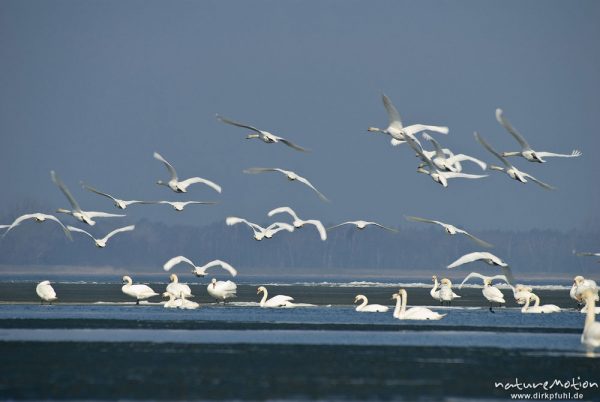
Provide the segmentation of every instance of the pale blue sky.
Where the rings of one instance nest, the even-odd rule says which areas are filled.
[[[330,221],[365,218],[396,226],[405,214],[433,217],[474,229],[574,228],[599,219],[600,194],[596,153],[600,144],[597,119],[600,114],[600,3],[593,1],[331,1],[320,2],[280,1],[0,1],[0,178],[4,184],[0,197],[0,217],[21,200],[37,199],[51,210],[68,204],[50,180],[49,170],[56,169],[85,209],[113,211],[111,202],[79,189],[80,180],[125,199],[218,200],[216,207],[198,207],[177,215],[164,206],[142,206],[127,210],[133,220],[141,218],[199,225],[219,220],[230,214],[265,222],[268,209],[289,204],[305,216]],[[392,148],[386,137],[366,132],[368,125],[386,126],[387,118],[379,97],[383,91],[394,101],[405,122],[448,125],[451,135],[437,137],[445,146],[496,163],[472,138],[476,129],[499,150],[516,150],[516,142],[495,122],[494,108],[503,107],[507,116],[536,149],[559,152],[581,149],[585,155],[577,159],[554,159],[541,166],[516,159],[516,166],[559,188],[551,193],[532,183],[520,184],[495,171],[482,181],[453,181],[447,190],[415,171],[417,160],[406,146]],[[222,197],[204,187],[192,187],[187,195],[174,194],[153,183],[167,174],[151,154],[156,150],[173,163],[182,177],[203,176],[223,185]],[[309,154],[245,139],[246,131],[217,122],[215,113],[264,128],[314,150]],[[309,190],[275,175],[252,176],[241,174],[244,167],[273,166],[294,170],[308,178],[333,201],[325,205]]]

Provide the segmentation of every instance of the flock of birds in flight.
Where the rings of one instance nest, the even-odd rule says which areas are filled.
[[[473,135],[479,144],[501,162],[502,166],[492,165],[468,155],[454,153],[425,132],[448,134],[449,127],[418,124],[404,126],[397,110],[386,95],[381,95],[389,120],[387,129],[369,127],[368,131],[388,135],[393,146],[407,144],[420,160],[417,172],[428,175],[436,182],[447,188],[450,179],[481,179],[489,175],[464,173],[462,163],[469,162],[476,164],[483,171],[490,169],[503,172],[512,179],[523,183],[532,182],[550,191],[554,187],[515,167],[507,158],[520,156],[528,162],[543,163],[551,157],[572,158],[581,156],[581,151],[573,150],[570,155],[534,150],[527,141],[506,119],[501,109],[496,109],[496,119],[521,147],[520,151],[498,152],[477,131]],[[466,254],[447,266],[449,270],[478,260],[501,269],[502,275],[485,276],[475,272],[470,273],[459,287],[472,278],[483,279],[483,296],[490,304],[489,310],[493,312],[493,303],[501,305],[506,303],[504,296],[498,288],[492,285],[492,280],[502,280],[509,285],[517,302],[523,305],[522,313],[552,313],[562,311],[556,305],[540,305],[540,299],[530,286],[517,284],[509,264],[487,250]],[[267,216],[287,215],[292,219],[292,223],[276,222],[264,227],[240,217],[228,216],[225,221],[228,226],[243,224],[251,228],[254,240],[270,239],[281,231],[291,232],[306,225],[314,225],[321,240],[326,241],[328,231],[344,225],[351,225],[360,230],[373,226],[392,232],[397,230],[375,222],[360,220],[343,222],[326,229],[318,219],[301,219],[292,208],[284,206],[268,211]],[[593,280],[575,276],[570,295],[587,315],[581,342],[592,348],[600,346],[600,323],[595,321],[595,314],[600,312],[594,305],[598,298],[598,287]],[[102,238],[96,238],[86,230],[65,224],[54,215],[39,212],[20,216],[8,225],[0,225],[0,229],[5,229],[2,238],[25,221],[34,220],[38,222],[53,221],[61,227],[67,237],[72,241],[72,233],[79,233],[91,238],[97,247],[104,248],[113,236],[135,230],[135,224],[115,229]],[[68,200],[71,209],[59,208],[57,212],[70,215],[81,223],[94,227],[96,218],[122,217],[126,215],[83,210],[61,179],[53,170],[50,177]],[[191,185],[202,184],[220,194],[222,190],[221,186],[208,179],[196,177],[181,180],[172,164],[155,151],[153,157],[164,165],[170,176],[168,181],[158,180],[157,184],[167,187],[175,193],[186,193]],[[193,309],[200,306],[187,298],[194,297],[188,285],[180,283],[176,274],[170,274],[170,282],[162,296],[170,299],[163,304],[165,308]],[[417,320],[438,320],[446,316],[424,307],[407,308],[407,293],[404,288],[392,296],[397,301],[393,316],[398,319]],[[258,139],[268,144],[281,143],[299,152],[310,152],[306,148],[264,130],[217,115],[217,119],[223,123],[252,131],[246,139]],[[155,201],[123,200],[84,184],[88,191],[112,200],[116,208],[123,210],[134,204],[168,204],[179,212],[189,205],[215,204],[207,201]],[[184,256],[175,256],[163,265],[165,271],[182,264],[192,267],[192,272],[199,277],[204,277],[210,268],[220,267],[235,277],[238,271],[225,261],[215,260],[199,266]],[[322,200],[328,203],[329,199],[307,179],[292,171],[274,167],[253,167],[242,171],[247,174],[279,173],[292,182],[301,183],[311,189]],[[237,285],[230,280],[222,281],[212,280],[207,289],[209,295],[218,301],[226,301],[236,296]],[[448,235],[463,234],[480,246],[490,248],[491,244],[453,225],[435,220],[411,216],[406,216],[411,221],[440,225]],[[431,296],[443,304],[461,297],[452,290],[452,282],[445,277],[439,282],[434,275]],[[133,284],[131,277],[124,275],[122,291],[138,301],[159,295],[145,284]],[[292,297],[280,295],[269,298],[267,289],[261,285],[256,293],[263,294],[260,307],[294,307],[306,305],[294,303]],[[365,295],[356,295],[355,303],[362,301],[355,309],[360,312],[387,312],[389,307],[370,303]],[[41,300],[51,302],[57,297],[49,281],[42,281],[35,289]],[[416,136],[422,132],[422,139],[431,143],[433,150],[427,150]],[[576,253],[581,256],[600,256],[600,253]]]

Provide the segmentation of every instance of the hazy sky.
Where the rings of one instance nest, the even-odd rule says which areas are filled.
[[[180,215],[164,206],[138,206],[127,210],[133,221],[140,218],[195,224],[211,223],[231,214],[265,222],[268,209],[290,204],[305,217],[333,221],[362,218],[396,226],[405,214],[433,217],[472,228],[512,229],[578,227],[591,220],[599,223],[600,194],[598,172],[600,97],[600,3],[596,1],[313,1],[0,1],[0,217],[22,200],[37,200],[51,210],[69,205],[50,180],[49,170],[56,169],[85,210],[115,211],[109,201],[79,188],[80,180],[125,199],[219,200],[215,207],[191,207]],[[385,127],[388,120],[380,98],[383,91],[393,100],[406,123],[449,125],[450,135],[437,137],[446,147],[497,163],[472,137],[476,129],[499,150],[517,150],[517,143],[495,122],[494,109],[501,106],[515,127],[539,150],[568,153],[579,148],[585,155],[577,159],[552,159],[541,165],[514,158],[516,166],[559,188],[549,192],[532,183],[521,184],[496,171],[484,180],[454,180],[446,190],[415,170],[417,160],[406,145],[391,148],[388,137],[365,131],[371,125]],[[183,178],[200,175],[223,185],[222,196],[203,186],[192,186],[186,195],[175,194],[154,182],[167,177],[165,168],[151,156],[156,150],[173,163]],[[261,127],[313,150],[308,154],[244,139],[247,131],[217,122],[216,113]],[[308,189],[274,174],[244,175],[242,169],[255,166],[279,167],[294,170],[309,179],[333,201],[325,204]]]

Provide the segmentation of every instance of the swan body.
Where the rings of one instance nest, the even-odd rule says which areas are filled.
[[[357,229],[362,230],[371,225],[390,231],[396,233],[398,232],[398,230],[388,227],[387,227],[376,222],[366,221],[362,220],[359,220],[355,221],[347,221],[330,227],[326,229],[329,230],[345,225],[354,225]]]
[[[202,178],[198,177],[194,177],[181,181],[179,179],[176,171],[172,165],[167,161],[158,153],[154,152],[153,157],[158,160],[164,164],[171,176],[170,180],[167,183],[161,180],[157,181],[157,184],[162,185],[169,187],[173,191],[179,193],[185,193],[190,185],[199,183],[204,184],[208,186],[220,194],[222,190],[221,186],[209,180]]]
[[[243,172],[249,174],[257,174],[269,172],[278,172],[286,176],[289,181],[296,181],[302,183],[310,188],[318,195],[320,199],[324,201],[329,202],[326,196],[320,192],[317,188],[312,185],[309,180],[301,176],[294,172],[278,168],[267,168],[255,167],[253,168],[249,168],[244,170]]]
[[[123,281],[122,292],[127,295],[136,298],[136,304],[139,305],[139,301],[147,299],[154,296],[159,294],[155,292],[148,286],[143,284],[137,284],[133,285],[131,277],[127,276],[123,276]]]
[[[211,282],[207,287],[207,291],[209,295],[218,301],[226,302],[228,299],[236,297],[237,285],[233,282],[229,280],[225,281],[217,281],[214,277]]]
[[[460,298],[461,296],[456,294],[452,290],[452,284],[450,280],[446,278],[443,278],[440,283],[441,284],[439,294],[440,300],[442,303],[446,302],[450,305],[452,301],[456,298]]]
[[[268,212],[268,216],[271,217],[276,214],[282,213],[286,213],[290,215],[293,219],[292,225],[297,229],[302,227],[306,224],[313,225],[317,230],[319,234],[322,241],[324,241],[327,239],[327,235],[326,230],[323,224],[318,220],[304,220],[300,219],[293,209],[289,207],[280,207],[272,210]]]
[[[95,246],[99,248],[105,248],[108,240],[113,236],[119,233],[130,231],[132,231],[135,229],[135,225],[132,225],[124,227],[112,231],[104,237],[99,239],[94,238],[91,234],[84,230],[71,226],[66,226],[71,232],[75,232],[82,233],[90,237],[95,242]]]
[[[203,277],[208,273],[206,272],[209,268],[216,267],[220,267],[228,271],[234,278],[237,274],[237,270],[232,266],[226,262],[221,260],[213,260],[202,266],[196,266],[192,261],[187,258],[183,256],[179,256],[169,259],[163,266],[164,271],[170,271],[174,266],[181,263],[185,263],[189,265],[193,268],[192,273],[199,277]]]
[[[284,223],[280,222],[276,222],[265,228],[241,218],[235,217],[226,217],[226,224],[229,226],[235,225],[239,223],[243,223],[252,229],[254,240],[260,241],[265,238],[270,239],[277,233],[283,230],[290,232],[294,232],[294,226]]]
[[[354,309],[358,312],[387,312],[389,309],[389,307],[377,304],[374,304],[368,305],[368,300],[366,296],[362,295],[356,295],[354,303],[358,302],[360,299],[363,302]]]
[[[39,283],[36,287],[36,294],[40,297],[41,301],[40,300],[41,305],[44,301],[51,303],[57,299],[56,293],[51,285],[50,281],[46,280]]]
[[[74,218],[91,226],[95,225],[94,218],[109,217],[123,217],[126,215],[118,214],[112,214],[103,212],[89,211],[83,211],[66,186],[54,171],[51,171],[51,176],[52,180],[59,188],[71,205],[72,210],[61,208],[57,209],[57,212],[68,214],[74,217]]]
[[[503,152],[502,157],[520,156],[530,162],[542,163],[547,162],[542,158],[549,157],[559,157],[570,158],[582,156],[582,153],[578,150],[573,150],[571,154],[560,154],[548,152],[540,152],[533,150],[525,139],[509,122],[504,116],[502,109],[498,108],[496,111],[496,119],[515,139],[521,145],[521,151],[513,152]]]
[[[450,151],[446,149],[446,153],[442,148],[438,141],[433,138],[425,132],[422,136],[425,140],[429,140],[435,148],[435,151],[423,152],[433,163],[436,167],[438,169],[442,171],[457,172],[462,172],[462,166],[459,162],[470,161],[475,163],[483,170],[487,170],[487,164],[479,159],[463,154],[454,154]]]
[[[136,204],[150,204],[157,203],[154,201],[149,201],[129,200],[125,200],[119,199],[107,193],[98,190],[92,187],[83,184],[83,188],[84,188],[92,192],[110,199],[114,202],[115,207],[119,209],[125,210],[128,206]]]
[[[488,252],[475,252],[464,255],[446,267],[449,269],[455,268],[464,264],[469,263],[476,261],[482,261],[490,265],[497,266],[501,268],[505,277],[506,277],[509,284],[511,284],[515,282],[514,278],[510,269],[507,263],[503,261],[498,257]]]
[[[291,302],[295,299],[289,296],[281,295],[274,296],[268,300],[268,291],[264,286],[260,286],[257,290],[257,294],[263,293],[263,296],[260,302],[260,307],[265,308],[294,307],[294,303]]]
[[[503,293],[499,289],[495,287],[491,286],[491,279],[484,279],[484,287],[482,291],[483,296],[491,303],[489,309],[492,313],[493,311],[492,307],[493,303],[504,304],[506,303]]]
[[[396,300],[396,306],[392,317],[402,320],[438,320],[444,317],[447,314],[440,314],[431,310],[427,308],[421,307],[413,307],[407,310],[406,308],[407,302],[407,293],[405,289],[400,289],[399,293],[393,295],[392,298]]]
[[[595,316],[596,312],[595,308],[596,296],[593,291],[588,289],[582,295],[588,307],[586,314],[585,324],[581,338],[581,343],[585,345],[589,349],[593,349],[600,346],[600,323],[595,321]]]
[[[551,304],[540,306],[540,299],[536,294],[530,293],[526,299],[526,304],[522,307],[521,312],[524,313],[556,313],[562,311],[558,306]],[[530,306],[530,301],[533,299],[535,302],[534,306]]]
[[[257,138],[268,144],[277,143],[282,143],[296,150],[304,152],[308,152],[308,150],[302,147],[297,145],[286,139],[275,135],[271,133],[257,128],[252,126],[230,120],[221,116],[217,115],[217,119],[224,123],[235,126],[243,128],[248,129],[254,132],[246,137],[248,139],[253,139]]]
[[[186,299],[187,296],[185,294],[181,294],[180,301],[181,299],[181,305],[178,306],[178,308],[183,309],[196,309],[200,307],[199,303],[191,301]]]
[[[34,213],[30,214],[26,214],[19,217],[14,220],[11,225],[1,225],[6,228],[6,231],[3,233],[2,238],[7,235],[9,231],[18,226],[24,221],[32,219],[39,223],[44,222],[47,220],[53,221],[60,225],[68,239],[72,241],[72,236],[68,228],[57,218],[52,215],[45,214],[41,213]]]
[[[183,211],[184,208],[189,205],[209,205],[216,204],[216,202],[204,201],[189,201],[183,202],[163,201],[159,201],[155,203],[161,204],[165,204],[170,205],[178,212]]]
[[[191,292],[190,286],[178,282],[178,278],[176,274],[170,274],[170,282],[166,288],[166,292],[170,293],[178,297],[194,297]]]
[[[484,247],[492,247],[494,246],[472,235],[464,230],[457,228],[456,226],[439,221],[428,219],[411,216],[406,216],[406,220],[417,222],[431,223],[439,225],[443,227],[445,232],[450,235],[462,234],[468,237],[475,242],[480,245]]]
[[[182,299],[178,298],[177,298],[172,294],[168,292],[164,292],[162,295],[163,297],[167,297],[170,299],[164,303],[163,307],[166,308],[179,308],[182,304]]]
[[[406,138],[413,137],[417,133],[426,130],[443,134],[448,134],[449,130],[448,127],[442,126],[437,126],[418,124],[407,126],[403,126],[399,113],[388,97],[384,94],[382,94],[382,100],[388,116],[388,126],[386,129],[382,129],[375,127],[369,127],[368,132],[379,132],[390,136],[392,145],[396,146],[406,142]]]
[[[504,165],[504,167],[494,166],[496,165],[490,165],[491,169],[505,172],[511,179],[518,181],[522,183],[527,183],[529,179],[544,188],[550,190],[554,190],[554,187],[537,179],[531,175],[527,173],[523,172],[519,170],[513,165],[509,163],[507,159],[496,151],[476,132],[474,134],[477,141],[485,148],[491,153],[499,159]]]

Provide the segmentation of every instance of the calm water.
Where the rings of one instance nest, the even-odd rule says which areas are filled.
[[[494,315],[484,307],[474,306],[478,290],[473,289],[473,302],[450,308],[431,307],[448,315],[439,321],[402,321],[392,318],[391,312],[383,314],[356,313],[350,303],[288,309],[262,309],[257,306],[255,291],[248,298],[226,306],[209,304],[193,311],[165,309],[159,304],[133,305],[129,302],[59,304],[48,306],[24,302],[0,304],[0,399],[18,399],[243,400],[373,400],[510,399],[512,391],[496,388],[494,382],[533,382],[560,380],[600,381],[600,359],[587,354],[579,340],[585,315],[572,310],[557,314],[523,314],[515,307],[501,308]],[[596,388],[579,391],[585,400],[600,400],[600,391]],[[343,300],[356,291],[352,289],[347,293],[318,293],[332,298],[324,301]],[[89,284],[80,284],[77,292],[94,293]],[[372,288],[374,294],[388,295],[388,288]],[[572,389],[556,388],[548,392],[576,392]],[[563,300],[561,291],[548,297]],[[430,303],[424,296],[415,300]],[[284,294],[296,291],[292,286]]]

